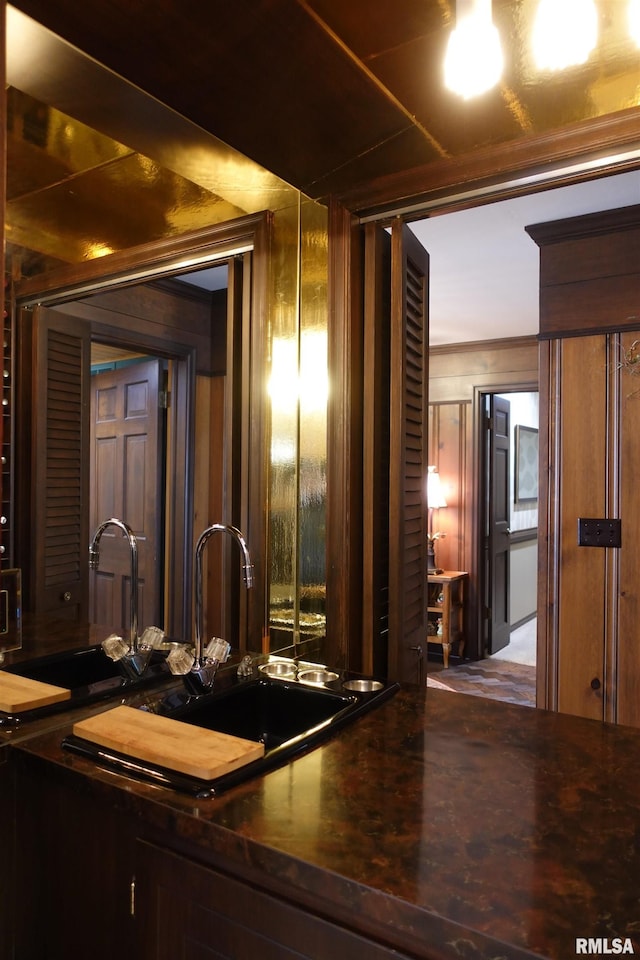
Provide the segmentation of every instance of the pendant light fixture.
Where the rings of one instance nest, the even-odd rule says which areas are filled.
[[[535,62],[538,69],[554,71],[585,63],[596,45],[598,36],[598,16],[594,0],[540,0],[533,25],[532,43]]]
[[[446,87],[466,99],[479,95],[489,90],[497,84],[502,74],[504,60],[499,35],[492,19],[491,0],[456,0],[456,25],[450,36],[444,63],[444,78]]]

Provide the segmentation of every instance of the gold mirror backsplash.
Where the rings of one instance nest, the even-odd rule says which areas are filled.
[[[263,340],[257,354],[264,369],[251,373],[251,389],[263,384],[268,394],[254,407],[261,412],[267,462],[263,517],[245,517],[250,528],[266,522],[262,627],[240,638],[239,647],[263,653],[285,650],[321,656],[325,625],[326,580],[325,557],[327,346],[327,210],[215,138],[116,77],[11,7],[7,23],[7,203],[5,212],[7,308],[12,307],[12,291],[51,289],[54,276],[71,277],[79,284],[86,268],[94,280],[102,266],[108,279],[111,262],[133,250],[147,248],[269,210],[270,232],[267,258]],[[15,389],[15,354],[20,345],[20,320],[9,308],[5,353],[10,366],[9,377]],[[3,474],[3,498],[12,517],[17,495],[11,462]],[[16,540],[10,522],[3,534],[3,569],[13,566]],[[194,504],[191,520],[194,540],[203,524],[228,519],[209,515]],[[125,96],[126,110],[103,113],[102,103]],[[248,474],[241,483],[248,487],[256,453],[249,450],[241,465]],[[5,423],[5,446],[16,427],[11,403]],[[73,117],[68,108],[70,89],[80,90]],[[244,381],[235,394],[245,403],[250,387]],[[107,278],[95,287],[110,292]],[[176,277],[178,264],[172,263],[170,276]],[[230,251],[237,258],[246,251]],[[12,42],[20,31],[21,43]]]

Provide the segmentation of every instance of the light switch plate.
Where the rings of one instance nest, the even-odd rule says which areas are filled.
[[[578,518],[578,546],[621,547],[621,519]]]

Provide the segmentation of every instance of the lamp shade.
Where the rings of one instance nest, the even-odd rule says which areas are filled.
[[[427,487],[427,505],[430,510],[436,508],[446,507],[447,505],[440,477],[435,466],[428,466]]]

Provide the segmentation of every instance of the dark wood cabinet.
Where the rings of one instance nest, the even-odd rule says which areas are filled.
[[[68,960],[85,957],[94,960],[126,960],[133,956],[131,948],[133,929],[129,891],[132,876],[130,824],[111,802],[91,794],[89,784],[79,783],[73,790],[55,774],[45,776],[19,763],[15,772],[15,858],[11,910],[15,956],[23,960]]]
[[[402,960],[407,955],[380,944],[245,883],[150,843],[138,840],[136,844],[136,879],[135,908],[137,932],[136,956],[142,960],[209,960],[244,960],[253,956],[265,960],[326,960],[329,956],[344,960]]]
[[[342,960],[408,960],[409,956],[433,957],[428,944],[415,955],[392,947],[396,928],[388,926],[389,942],[381,942],[313,909],[313,905],[297,903],[297,887],[278,881],[278,892],[270,888],[274,880],[256,870],[245,870],[241,879],[231,865],[227,874],[218,853],[200,848],[176,852],[169,834],[160,834],[116,796],[104,791],[92,792],[90,782],[68,783],[62,771],[50,770],[45,774],[29,762],[15,764],[15,854],[11,871],[16,880],[9,892],[6,929],[0,924],[0,944],[7,945],[6,955],[24,960],[64,960],[87,957],[96,960],[241,960],[254,957],[266,960],[324,960],[333,956]]]

